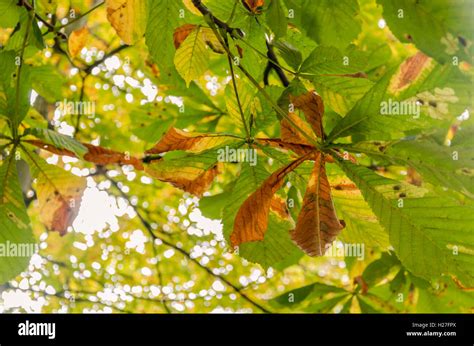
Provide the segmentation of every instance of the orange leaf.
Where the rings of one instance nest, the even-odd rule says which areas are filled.
[[[332,200],[330,186],[325,171],[325,163],[322,155],[320,153],[317,158],[311,175],[308,184],[303,201],[303,205],[297,221],[296,228],[290,234],[292,239],[304,252],[310,256],[322,256],[326,250],[344,227],[344,223],[340,222],[337,217]]]
[[[193,24],[185,24],[181,26],[177,28],[176,28],[173,34],[173,39],[175,48],[178,49],[181,44],[188,36],[194,29],[197,26]]]
[[[230,239],[232,248],[245,242],[258,241],[263,240],[268,226],[268,216],[272,202],[273,195],[280,189],[284,181],[285,176],[299,166],[303,162],[309,158],[309,156],[303,156],[272,173],[257,190],[247,198],[238,211],[236,216],[232,233]]]
[[[146,151],[147,154],[157,154],[175,150],[183,150],[196,153],[220,145],[225,142],[229,141],[229,137],[209,134],[193,133],[186,132],[175,128],[170,128],[158,143],[151,149]]]
[[[257,14],[260,14],[262,10],[265,3],[265,1],[263,0],[244,0],[245,3],[250,11]]]
[[[79,54],[86,44],[88,37],[89,32],[87,28],[83,26],[83,28],[73,31],[70,35],[68,39],[68,46],[71,57],[75,57]]]

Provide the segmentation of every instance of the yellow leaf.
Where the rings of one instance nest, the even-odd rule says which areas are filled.
[[[147,21],[147,2],[144,0],[106,0],[107,10],[107,18],[116,31],[118,35],[124,43],[130,45],[135,43],[141,39],[145,33]]]
[[[89,32],[87,28],[83,26],[83,28],[73,31],[70,35],[68,40],[68,44],[69,52],[72,57],[76,57],[81,51],[84,46],[85,46],[89,36]]]
[[[204,41],[200,32],[200,27],[190,33],[175,53],[174,62],[176,69],[183,78],[188,86],[192,80],[196,79],[202,76],[207,69],[209,61],[209,55]]]

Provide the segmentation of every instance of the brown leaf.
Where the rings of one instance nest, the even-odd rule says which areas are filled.
[[[175,48],[178,49],[181,44],[195,28],[197,26],[193,24],[185,24],[181,26],[177,28],[176,28],[173,34],[173,40]]]
[[[167,132],[157,144],[153,148],[146,151],[147,154],[157,154],[175,150],[183,150],[196,153],[203,151],[222,144],[229,141],[229,137],[209,134],[193,133],[186,132],[172,127]]]
[[[123,165],[131,165],[138,170],[143,170],[143,165],[140,159],[131,156],[127,154],[115,151],[98,146],[85,143],[80,143],[88,149],[88,152],[84,155],[83,159],[98,165],[116,164]],[[66,149],[59,148],[39,140],[24,140],[28,143],[57,155],[74,157],[78,157],[73,152]]]
[[[280,197],[275,195],[271,200],[270,209],[280,216],[280,218],[285,219],[289,219],[291,218],[289,210],[286,202]]]
[[[292,239],[304,252],[310,256],[322,256],[343,228],[345,227],[337,218],[332,200],[330,186],[325,171],[325,165],[323,157],[320,153],[317,158],[311,175],[308,184],[303,201],[303,205],[297,221],[296,228],[290,234]]]
[[[323,138],[324,134],[322,120],[324,112],[324,105],[322,100],[320,96],[315,93],[311,91],[304,94],[297,96],[290,96],[290,100],[294,106],[296,108],[300,110],[304,113],[306,119],[311,126],[314,132],[318,138]]]
[[[95,146],[90,144],[82,143],[89,151],[84,155],[84,159],[90,162],[94,163],[98,165],[116,164],[123,165],[132,165],[135,169],[140,170],[144,170],[141,160],[131,156],[128,154],[115,151],[105,148],[99,146]]]
[[[233,231],[230,238],[232,248],[245,242],[258,241],[263,240],[268,226],[268,216],[274,195],[281,187],[284,181],[285,176],[299,166],[303,162],[309,158],[309,156],[303,156],[272,173],[257,190],[247,198],[238,211],[234,223]]]

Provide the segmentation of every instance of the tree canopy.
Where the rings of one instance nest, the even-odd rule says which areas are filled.
[[[472,115],[473,2],[466,0],[85,0],[0,0],[0,311],[87,312],[299,312],[372,313],[395,312],[474,312],[474,127]]]

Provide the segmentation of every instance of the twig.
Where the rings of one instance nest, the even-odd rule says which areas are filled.
[[[267,56],[269,60],[266,67],[264,75],[264,81],[265,85],[268,85],[268,76],[272,68],[276,72],[280,80],[284,86],[284,87],[288,87],[289,83],[290,84],[288,79],[281,67],[279,66],[277,57],[276,56],[271,43],[269,40],[266,40],[267,52]]]

